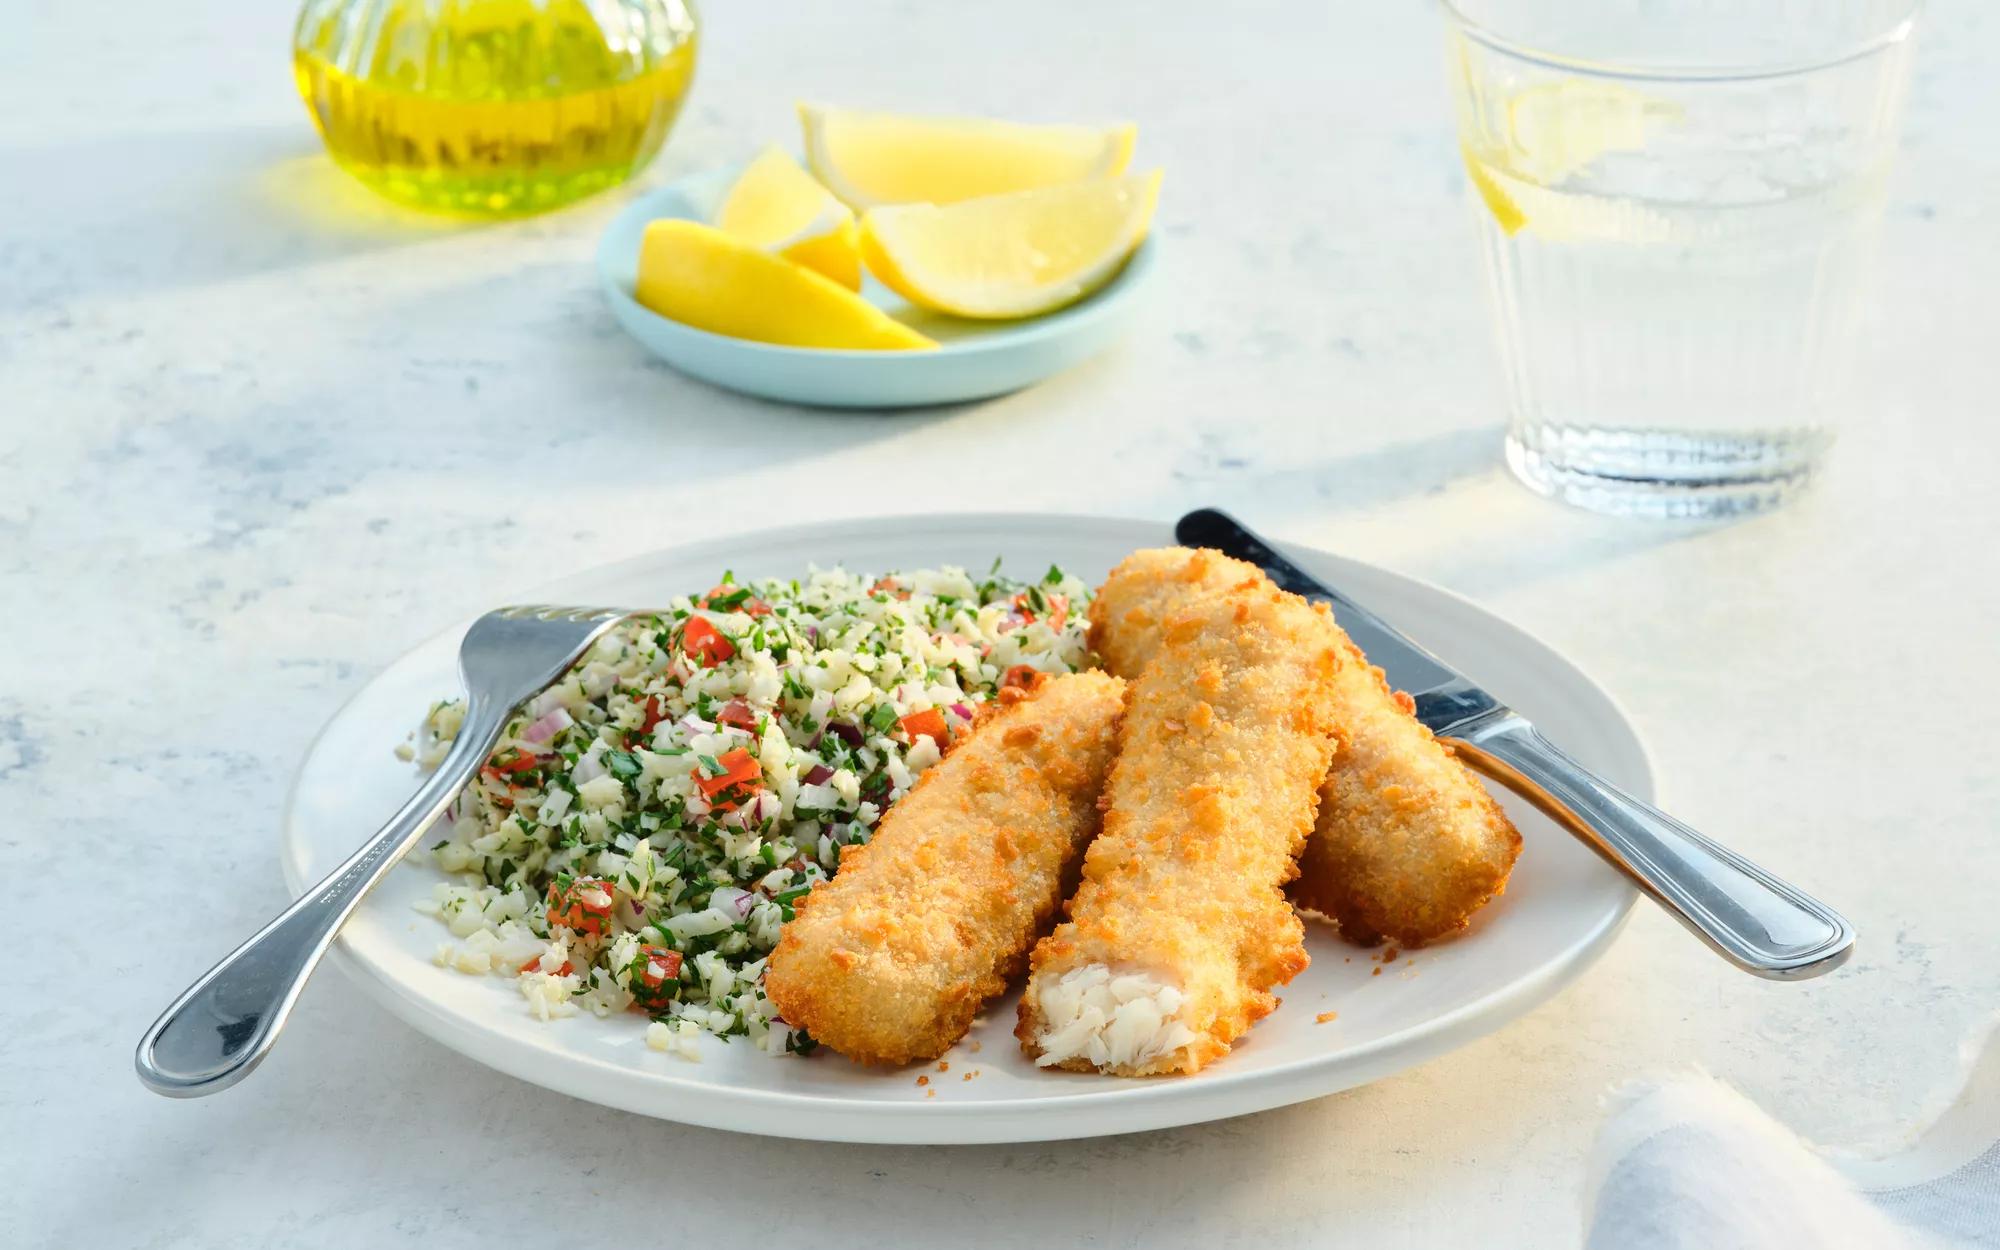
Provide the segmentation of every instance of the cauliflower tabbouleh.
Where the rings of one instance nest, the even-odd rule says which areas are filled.
[[[699,1034],[742,1035],[770,1054],[810,1051],[813,1040],[781,1022],[761,987],[765,962],[797,900],[835,872],[842,847],[866,841],[885,809],[971,725],[975,707],[1031,668],[1060,674],[1084,666],[1086,586],[1056,567],[1032,585],[1000,577],[998,561],[983,580],[954,567],[872,577],[815,569],[806,580],[736,583],[730,574],[704,596],[675,598],[669,611],[629,619],[599,641],[570,673],[523,708],[480,773],[439,821],[431,861],[463,884],[439,883],[426,905],[461,940],[440,946],[436,961],[467,973],[513,975],[532,1012],[546,1020],[586,1009],[601,1017],[631,1008],[648,1014],[647,1044],[692,1059]],[[415,754],[435,768],[463,719],[461,702],[438,703],[423,722]]]

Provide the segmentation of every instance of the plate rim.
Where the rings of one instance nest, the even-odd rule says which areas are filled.
[[[648,189],[623,207],[601,231],[593,254],[600,287],[607,301],[626,316],[641,316],[706,347],[772,359],[876,363],[957,360],[1022,349],[1051,338],[1073,334],[1114,313],[1150,279],[1157,264],[1157,230],[1152,228],[1110,281],[1081,300],[1040,316],[984,322],[977,319],[958,319],[1000,328],[973,337],[940,341],[934,349],[915,352],[796,347],[722,335],[669,319],[638,303],[623,277],[624,256],[611,245],[636,225],[668,217],[698,220],[679,213],[659,213],[657,201],[694,202],[688,186],[712,180],[743,165],[714,166]]]
[[[1209,1122],[1327,1096],[1404,1071],[1487,1035],[1545,1002],[1590,969],[1629,922],[1639,891],[1623,879],[1621,901],[1584,934],[1527,973],[1451,1010],[1339,1053],[1339,1068],[1350,1069],[1407,1050],[1409,1058],[1353,1080],[1338,1080],[1302,1093],[1284,1088],[1330,1057],[1315,1054],[1235,1076],[1225,1084],[1189,1088],[1196,1080],[1129,1081],[1117,1092],[1054,1093],[1029,1099],[958,1099],[937,1103],[873,1102],[856,1115],[857,1100],[815,1093],[686,1081],[670,1072],[642,1072],[571,1050],[563,1063],[622,1080],[653,1082],[709,1106],[811,1114],[817,1123],[782,1126],[718,1122],[691,1105],[685,1117],[611,1100],[559,1065],[531,1073],[513,1064],[512,1039],[475,1017],[442,1008],[354,953],[343,933],[328,948],[333,964],[403,1022],[470,1059],[532,1085],[649,1118],[787,1139],[887,1144],[983,1144],[1065,1140]],[[541,602],[570,583],[615,576],[665,558],[698,561],[705,551],[736,546],[877,537],[887,525],[920,525],[933,534],[944,528],[986,529],[1030,525],[1073,532],[1082,528],[1130,531],[1140,543],[1171,536],[1171,522],[1124,516],[1023,510],[937,513],[885,513],[724,533],[656,548],[538,583],[523,593]],[[1306,544],[1273,540],[1280,551],[1356,566],[1411,584],[1498,624],[1555,661],[1614,714],[1631,739],[1638,775],[1625,779],[1624,787],[1646,800],[1657,795],[1657,772],[1650,749],[1624,706],[1587,671],[1513,621],[1452,590],[1408,574]],[[467,616],[402,649],[341,702],[312,735],[292,772],[282,804],[278,848],[281,875],[291,900],[305,892],[296,827],[301,783],[323,740],[388,670],[415,652],[462,632],[474,617]],[[1079,1103],[1100,1108],[1115,1125],[1076,1120],[1029,1129],[1009,1128],[1045,1109],[1075,1109]],[[1224,1104],[1192,1115],[1176,1114],[1176,1107]],[[888,1125],[892,1132],[866,1132],[868,1125]]]

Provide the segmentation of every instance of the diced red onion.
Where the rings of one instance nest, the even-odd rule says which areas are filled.
[[[545,714],[526,727],[520,736],[524,741],[535,743],[544,743],[557,733],[573,724],[573,719],[566,709],[559,706]]]
[[[708,903],[711,909],[731,909],[740,917],[748,915],[755,902],[755,894],[733,886],[723,886],[715,888]]]
[[[543,691],[530,701],[526,710],[531,717],[539,718],[561,706],[561,691],[555,687]]]
[[[822,742],[825,735],[825,730],[822,726],[805,745],[807,750],[816,750]]]
[[[833,770],[823,764],[816,764],[803,775],[803,783],[815,785],[825,782],[833,776]]]
[[[963,703],[953,703],[949,709],[962,720],[972,720],[974,713],[971,707]]]
[[[587,754],[578,761],[571,773],[571,781],[579,786],[606,774],[606,767],[596,753]]]
[[[860,728],[842,721],[830,721],[825,728],[851,746],[858,747],[864,744],[865,736]]]

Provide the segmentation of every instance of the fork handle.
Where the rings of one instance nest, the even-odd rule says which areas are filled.
[[[193,984],[158,1019],[140,1042],[135,1058],[138,1075],[146,1087],[169,1097],[192,1098],[219,1092],[247,1076],[270,1049],[311,973],[360,899],[395,865],[446,807],[499,741],[509,709],[486,703],[471,696],[462,728],[439,768],[370,841]]]
[[[1599,778],[1553,745],[1519,714],[1505,713],[1484,724],[1476,722],[1451,735],[1454,748],[1464,761],[1529,799],[1618,868],[1719,953],[1747,971],[1772,979],[1807,979],[1838,968],[1852,952],[1855,936],[1850,924],[1836,911],[1670,816]]]

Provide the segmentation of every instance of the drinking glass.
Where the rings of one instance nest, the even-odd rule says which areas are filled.
[[[1906,83],[1917,0],[1442,0],[1449,22],[1449,52],[1461,147],[1475,200],[1509,410],[1508,463],[1536,492],[1606,513],[1655,516],[1713,516],[1771,507],[1808,482],[1851,403],[1847,379]]]

